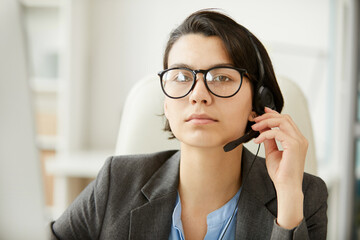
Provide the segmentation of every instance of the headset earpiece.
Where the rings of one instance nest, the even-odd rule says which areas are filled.
[[[259,72],[258,76],[259,78],[255,90],[256,88],[254,99],[254,108],[257,114],[260,115],[264,114],[264,108],[267,107],[272,108],[270,109],[276,110],[276,106],[274,100],[273,94],[272,94],[271,90],[264,86],[265,70],[263,62],[261,56],[260,52],[254,41],[252,37],[252,34],[246,29],[249,39],[255,51],[257,58]]]
[[[276,108],[273,95],[271,91],[268,88],[261,85],[258,89],[254,98],[254,107],[257,114],[260,115],[264,114],[264,108],[267,107],[272,108],[270,109],[276,110]]]

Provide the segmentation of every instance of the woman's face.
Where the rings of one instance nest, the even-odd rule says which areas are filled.
[[[222,98],[212,95],[207,89],[203,81],[203,74],[199,73],[197,76],[197,82],[194,89],[186,97],[179,99],[173,99],[166,97],[164,101],[164,111],[173,133],[182,143],[195,147],[222,147],[227,143],[238,138],[244,134],[246,126],[248,120],[252,120],[252,90],[249,80],[244,77],[240,91],[232,97],[228,98]],[[212,67],[220,65],[232,65],[232,61],[229,57],[222,41],[219,37],[214,36],[208,37],[201,34],[188,34],[179,38],[175,43],[169,53],[168,64],[169,68],[182,66],[186,66],[194,70],[201,69],[206,70]]]

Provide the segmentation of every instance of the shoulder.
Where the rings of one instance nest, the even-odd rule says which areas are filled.
[[[146,183],[162,166],[166,165],[168,159],[175,155],[177,151],[167,151],[150,154],[109,157],[100,171],[95,181],[88,185],[58,220],[52,225],[53,236],[57,235],[62,239],[89,239],[92,237],[102,238],[100,234],[107,236],[119,234],[119,230],[112,227],[116,225],[124,227],[125,231],[130,220],[130,211],[135,208],[144,204],[146,200],[139,191]]]
[[[325,183],[321,178],[308,173],[304,173],[303,184],[303,191],[306,192],[311,193],[314,195],[323,195],[324,197],[327,196],[327,188]]]
[[[105,163],[105,165],[109,165],[113,170],[126,168],[127,169],[133,169],[135,170],[141,168],[151,169],[155,169],[159,167],[168,159],[177,152],[179,151],[176,150],[169,150],[171,151],[166,151],[147,154],[127,155],[111,156],[113,157],[108,158],[107,163]]]
[[[258,156],[252,165],[251,160],[254,158],[252,154],[247,153],[248,164],[249,166],[244,166],[245,175],[248,170],[247,169],[251,168],[251,173],[250,173],[246,183],[248,191],[253,193],[259,199],[263,202],[267,204],[270,211],[275,217],[277,212],[277,205],[276,190],[269,175],[268,174],[265,159]],[[328,194],[326,185],[324,181],[319,177],[306,173],[304,173],[303,177],[303,181],[302,188],[304,196],[304,214],[306,219],[311,216],[315,213],[326,210],[327,206],[327,200]]]
[[[112,179],[116,181],[126,180],[127,183],[131,179],[137,178],[139,179],[143,178],[147,179],[153,175],[166,161],[178,151],[175,150],[159,152],[148,154],[126,155],[113,156],[108,158],[105,163],[98,176],[98,177],[104,177],[101,175],[106,175]]]
[[[304,173],[303,183],[304,203],[304,213],[305,217],[308,216],[317,211],[322,207],[326,207],[328,194],[327,188],[325,182],[319,177],[306,173]]]
[[[146,202],[146,197],[143,193],[143,189],[164,167],[169,165],[176,166],[175,164],[170,164],[172,157],[175,156],[178,151],[165,151],[150,154],[130,155],[115,156],[109,157],[95,180],[94,193],[95,196],[107,196],[105,201],[101,202],[106,204],[107,211],[115,211],[118,213],[118,217],[126,215],[128,217],[130,210],[142,205]],[[157,182],[157,186],[161,186],[163,182]],[[179,171],[176,167],[173,171]]]
[[[314,205],[317,205],[326,203],[328,195],[327,188],[325,182],[321,178],[314,175],[308,173],[304,173],[303,178],[303,182],[302,187],[304,195],[304,199],[305,207],[318,207]],[[248,161],[250,166],[245,166],[245,168],[251,168],[251,173],[249,177],[252,178],[250,182],[257,182],[261,181],[261,185],[269,187],[268,190],[264,192],[273,192],[269,190],[270,189],[276,190],[269,175],[268,175],[266,163],[265,159],[261,157],[256,157],[256,161],[252,160],[255,156],[247,150],[246,152]],[[252,164],[249,160],[255,161],[251,167]]]

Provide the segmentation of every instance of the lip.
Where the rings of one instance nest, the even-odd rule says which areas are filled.
[[[206,114],[191,114],[186,120],[186,122],[202,125],[203,124],[208,124],[216,122],[218,122],[219,121],[215,119]]]

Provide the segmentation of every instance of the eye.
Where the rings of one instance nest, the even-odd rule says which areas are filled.
[[[216,82],[224,82],[231,81],[233,80],[229,77],[224,75],[216,75],[218,76],[214,76],[211,80],[211,81]]]
[[[187,82],[192,81],[192,74],[188,72],[180,72],[182,71],[178,72],[176,75],[176,79],[175,77],[174,81],[181,82]]]
[[[168,82],[179,83],[192,82],[193,80],[193,76],[192,72],[187,70],[181,69],[172,69],[168,71],[167,71],[165,75],[163,76],[163,80]]]

